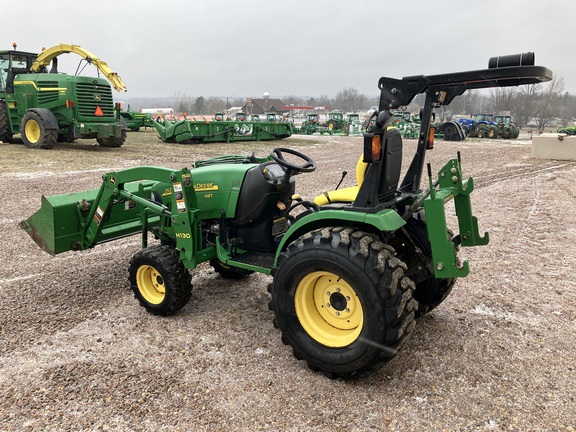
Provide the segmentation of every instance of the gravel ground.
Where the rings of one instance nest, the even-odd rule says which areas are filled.
[[[329,380],[295,359],[272,324],[272,314],[268,309],[267,276],[257,274],[238,282],[223,280],[205,263],[193,272],[194,289],[190,303],[174,316],[162,319],[146,313],[132,296],[127,279],[128,261],[139,248],[138,236],[102,245],[90,251],[49,256],[37,247],[17,225],[40,207],[40,196],[97,188],[102,172],[140,165],[155,165],[179,168],[197,159],[226,153],[265,154],[275,145],[296,148],[317,160],[318,171],[297,177],[297,190],[306,198],[335,187],[343,169],[352,172],[363,142],[359,137],[294,137],[280,142],[197,145],[167,145],[156,139],[155,131],[131,133],[123,149],[103,149],[88,143],[66,144],[49,151],[31,151],[20,145],[1,144],[0,179],[1,183],[0,312],[0,431],[180,431],[217,430],[320,431],[409,430],[574,431],[576,427],[576,311],[576,227],[572,210],[576,205],[576,162],[531,159],[529,140],[441,142],[427,156],[435,172],[461,149],[465,175],[475,176],[476,187],[471,199],[482,230],[490,231],[491,243],[485,247],[463,249],[461,255],[470,260],[471,276],[459,280],[449,298],[433,312],[418,320],[415,331],[399,355],[374,376],[358,381]],[[416,143],[405,140],[405,167],[411,157]],[[342,186],[352,185],[355,177],[349,174]]]

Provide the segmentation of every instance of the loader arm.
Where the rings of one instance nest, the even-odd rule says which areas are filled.
[[[83,250],[91,248],[98,244],[137,234],[142,234],[144,248],[148,231],[164,223],[171,232],[185,264],[194,267],[197,258],[196,253],[201,251],[201,239],[198,217],[198,204],[192,181],[190,170],[185,168],[175,171],[167,168],[153,167],[136,167],[103,175],[103,182],[100,188],[76,193],[50,196],[42,196],[42,208],[19,224],[43,250],[53,255],[72,250]],[[166,197],[169,207],[161,200],[160,195]]]
[[[107,63],[100,59],[89,51],[77,45],[59,44],[43,51],[37,58],[31,66],[31,70],[35,72],[40,72],[44,66],[48,66],[53,59],[61,54],[74,53],[79,55],[89,63],[97,67],[105,76],[118,92],[127,91],[127,89],[119,75],[110,68]]]

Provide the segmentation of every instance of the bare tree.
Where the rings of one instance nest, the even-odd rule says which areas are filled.
[[[551,124],[552,120],[559,116],[559,108],[561,95],[564,89],[564,79],[560,76],[555,76],[547,85],[543,92],[542,92],[536,107],[536,113],[535,117],[538,125],[538,130],[542,130],[547,126]]]
[[[283,100],[286,105],[290,105],[299,106],[305,105],[305,101],[304,98],[297,96],[292,95],[290,96],[284,97]]]
[[[518,91],[517,87],[499,87],[495,88],[491,88],[489,100],[490,105],[489,111],[497,113],[512,112],[515,102]]]
[[[559,114],[558,116],[562,126],[567,126],[573,121],[576,116],[576,98],[571,95],[567,92],[565,92],[564,95],[559,98]]]
[[[205,114],[205,108],[206,102],[204,96],[200,96],[195,99],[195,100],[193,108],[193,112],[196,116],[197,115]]]
[[[535,115],[540,95],[540,88],[536,83],[519,87],[516,97],[512,112],[515,122],[519,128],[526,126]]]
[[[218,112],[224,112],[226,109],[226,103],[223,99],[219,97],[214,97],[212,96],[205,99],[205,114],[214,114]]]
[[[367,100],[366,96],[362,94],[356,89],[352,87],[346,87],[338,92],[334,101],[335,108],[340,109],[346,111],[357,111],[361,109],[365,109],[367,104]]]

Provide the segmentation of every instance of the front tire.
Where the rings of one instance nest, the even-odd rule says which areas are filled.
[[[47,130],[45,127],[44,122],[39,114],[33,111],[28,111],[24,116],[21,125],[21,136],[25,145],[29,148],[51,149],[57,142],[58,137],[57,130]]]
[[[403,274],[407,266],[396,257],[393,248],[381,242],[377,236],[351,228],[340,227],[318,230],[302,237],[290,244],[287,250],[280,255],[278,266],[273,272],[274,279],[269,289],[272,295],[270,307],[275,312],[275,323],[282,332],[282,341],[292,347],[295,358],[305,360],[312,370],[321,370],[327,377],[349,379],[371,375],[392,359],[408,338],[415,325],[414,317],[417,304],[412,297],[414,283]]]
[[[160,245],[143,249],[134,255],[130,262],[129,273],[130,284],[136,298],[147,311],[156,315],[170,316],[188,303],[192,291],[191,276],[180,260],[178,250],[166,245]]]

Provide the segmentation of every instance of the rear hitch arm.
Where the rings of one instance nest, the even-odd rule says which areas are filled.
[[[467,261],[460,262],[456,254],[456,243],[447,238],[447,229],[445,209],[445,204],[453,198],[459,227],[461,246],[469,246],[486,245],[489,241],[489,235],[486,231],[482,237],[479,232],[477,218],[472,213],[470,195],[474,188],[473,178],[471,177],[466,180],[462,180],[460,154],[457,159],[450,160],[438,173],[437,188],[432,181],[430,164],[428,168],[431,187],[429,195],[424,202],[428,233],[431,244],[434,266],[434,274],[438,278],[465,277],[469,272],[469,266]]]

